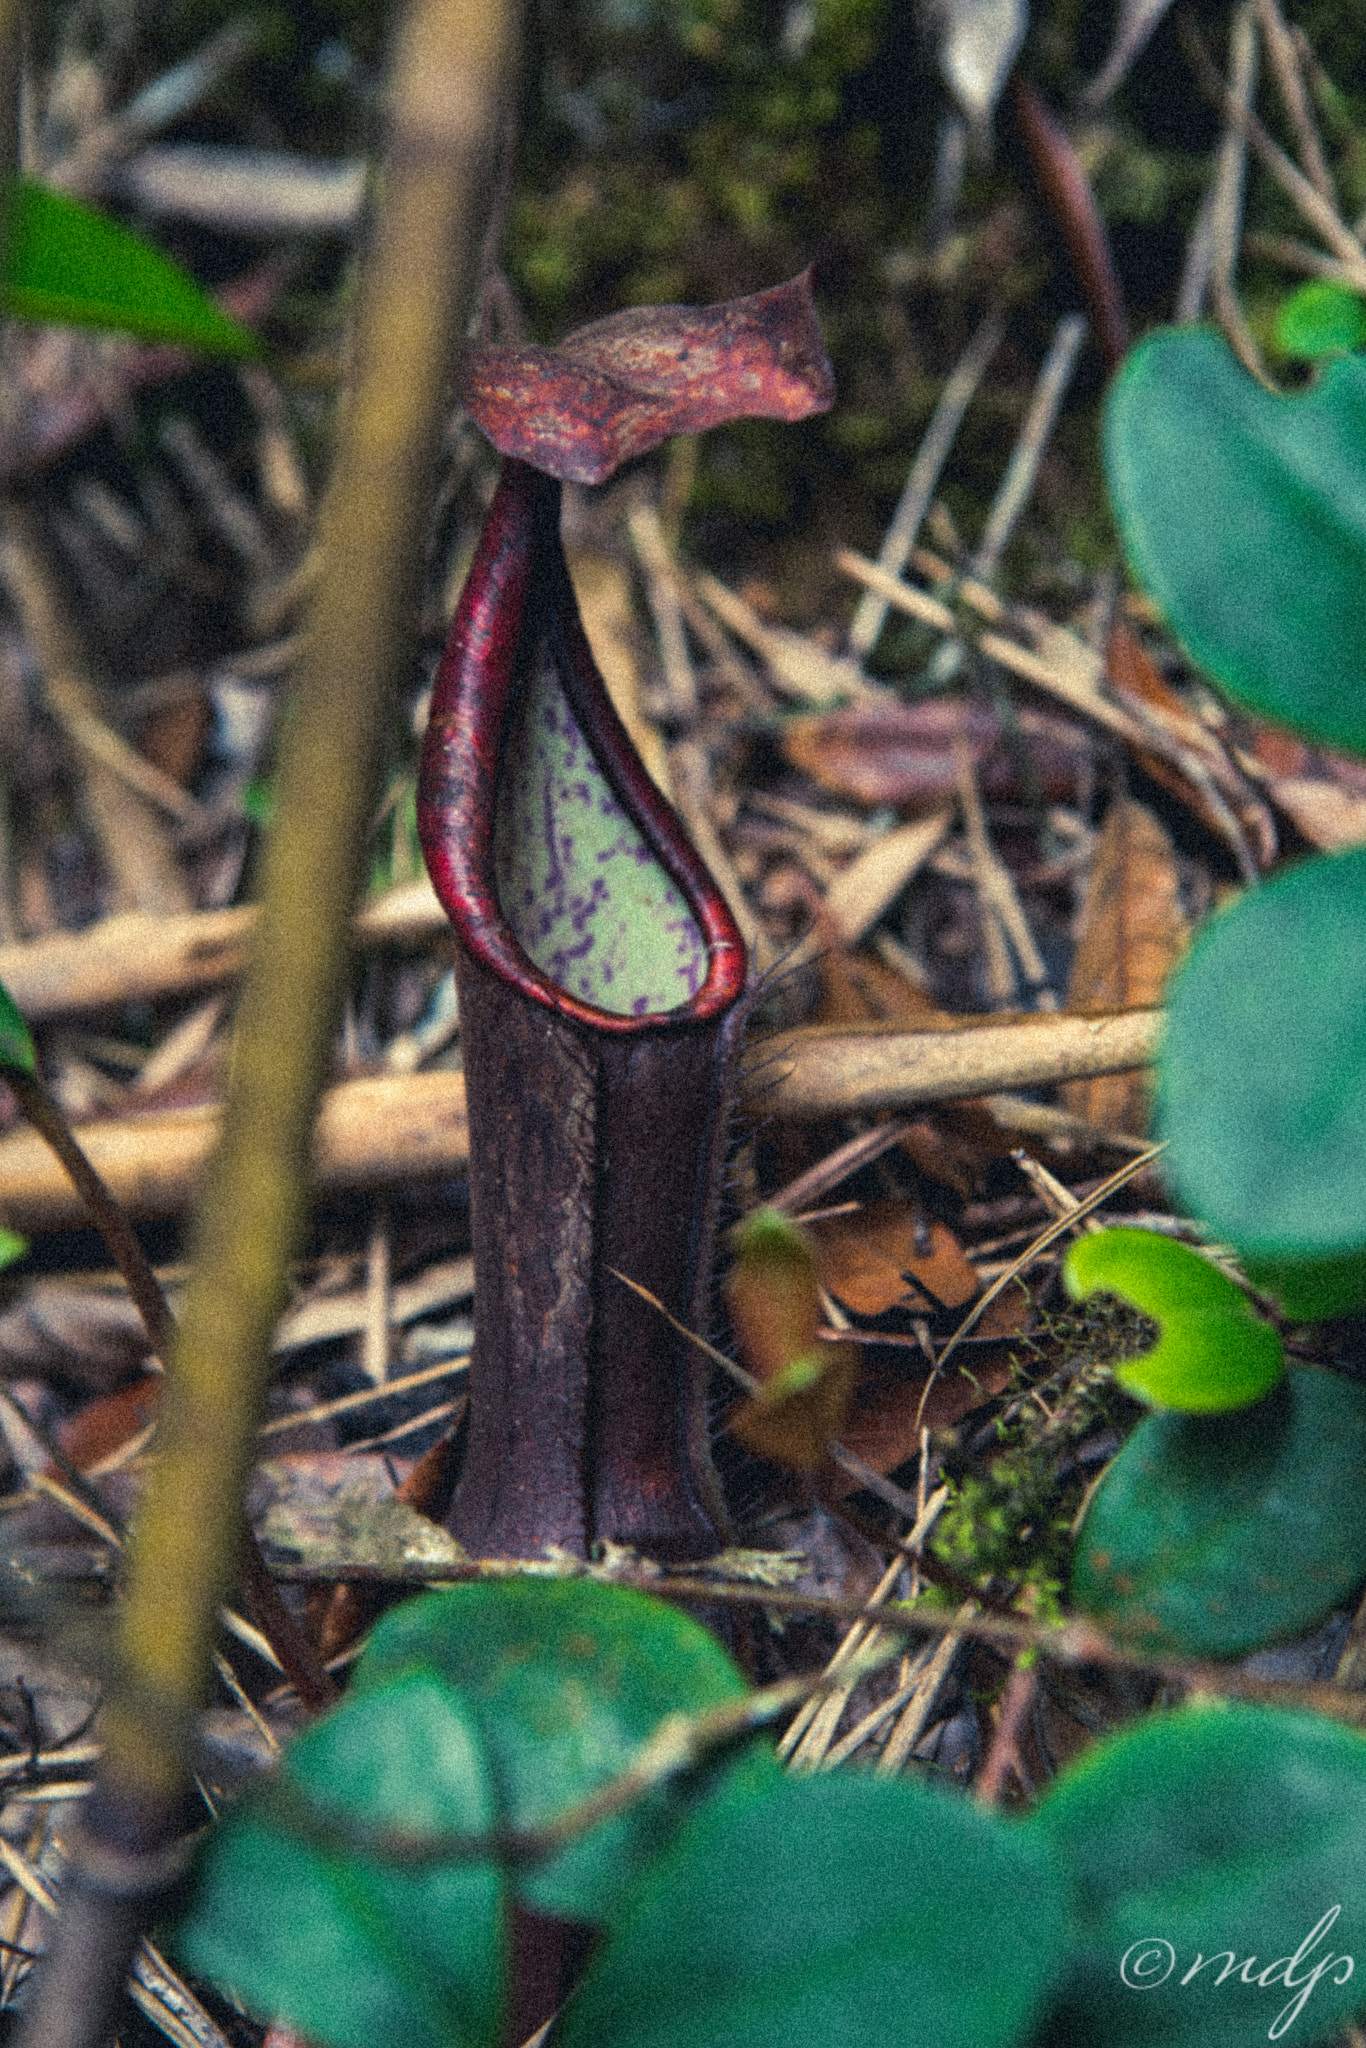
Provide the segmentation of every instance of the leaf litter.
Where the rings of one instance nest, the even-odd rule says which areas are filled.
[[[1015,1016],[1150,1008],[1200,916],[1301,849],[1366,843],[1366,781],[1359,766],[1217,706],[1141,599],[1064,546],[1051,465],[1074,420],[1049,423],[1032,455],[1031,483],[983,581],[982,543],[1030,406],[1018,335],[993,308],[919,480],[909,535],[822,510],[823,540],[716,551],[680,487],[686,441],[566,511],[571,555],[600,565],[584,614],[623,719],[708,857],[765,973],[749,1057],[761,1083],[767,1036],[792,1026],[933,1031]],[[27,990],[44,1070],[71,1118],[126,1154],[133,1210],[173,1293],[199,1152],[148,1201],[136,1193],[222,1098],[244,928],[212,925],[251,901],[259,819],[269,811],[273,735],[312,570],[319,410],[255,365],[235,376],[226,435],[201,382],[174,384],[170,425],[133,460],[103,423],[186,369],[137,344],[98,344],[24,335],[6,360],[5,463],[30,475],[36,508],[0,554],[9,824],[0,847],[0,981]],[[926,1582],[959,1614],[984,1601],[1045,1617],[1061,1602],[1079,1505],[1136,1418],[1112,1372],[1153,1334],[1116,1305],[1067,1306],[1057,1280],[1071,1202],[1086,1202],[1147,1137],[1145,1079],[1138,1072],[1078,1077],[870,1118],[741,1120],[733,1172],[734,1220],[795,1187],[813,1266],[808,1339],[843,1360],[841,1399],[800,1440],[745,1437],[729,1386],[716,1388],[717,1453],[736,1528],[719,1575],[856,1597]],[[450,1541],[410,1498],[436,1499],[431,1455],[460,1420],[472,1330],[467,1204],[457,1141],[421,1169],[381,1132],[333,1177],[287,1313],[256,1501],[261,1539],[307,1583],[289,1596],[321,1627],[332,1573],[450,1563]],[[26,1193],[13,1133],[0,1136],[0,1221],[29,1232],[34,1248],[4,1279],[0,1366],[13,1399],[121,1523],[153,1444],[156,1385],[126,1295],[89,1239]],[[5,1547],[16,1575],[0,1638],[0,1768],[31,1754],[25,1790],[78,1779],[112,1564],[18,1426],[7,1432]],[[373,845],[371,934],[357,968],[333,1079],[462,1085],[447,944],[421,874],[412,822],[413,746],[401,735]],[[851,1687],[803,1753],[970,1777],[990,1743],[1004,1660],[962,1642]],[[615,456],[705,422],[668,414],[668,363],[640,366],[640,322],[612,313],[554,348],[502,341],[475,349],[468,372],[474,416],[493,426],[530,380],[637,378],[650,420]],[[1040,1784],[1059,1759],[1148,1704],[1141,1676],[1052,1675],[1028,1752]],[[481,513],[491,469],[467,423],[455,419],[423,627],[428,652],[437,642]],[[941,55],[958,104],[978,126],[992,118],[1024,9],[941,8]],[[288,1729],[291,1695],[256,1650],[229,1640],[236,1686],[216,1703],[219,1730]],[[7,1868],[54,1876],[72,1802],[36,1808],[16,1795],[0,1812]],[[940,1500],[916,1556],[902,1556],[889,1500],[819,1453],[830,1433],[914,1508]],[[1108,1216],[1193,1238],[1147,1162],[1105,1201]],[[839,1649],[833,1623],[788,1621],[762,1643],[758,1675],[809,1667]],[[1092,96],[1101,107],[1159,29],[1162,7],[1125,7]],[[42,1945],[38,1909],[21,1879],[0,1904],[15,1953]],[[920,310],[979,315],[970,274],[943,266]],[[236,311],[259,316],[279,300],[284,275],[264,264],[238,283]],[[868,561],[880,542],[896,591],[870,640]],[[954,472],[954,447],[990,414],[992,463]],[[960,182],[955,214],[966,239],[988,232]],[[940,341],[933,382],[943,396],[963,353]],[[1005,1273],[1014,1275],[944,1358],[966,1315]],[[600,454],[563,465],[590,481]]]

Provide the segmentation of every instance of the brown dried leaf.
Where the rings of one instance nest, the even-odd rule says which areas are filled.
[[[1168,977],[1188,943],[1189,928],[1180,903],[1179,880],[1171,838],[1154,815],[1138,803],[1123,798],[1112,805],[1100,835],[1067,995],[1067,1008],[1075,1012],[1144,1008],[1161,1002]],[[1062,1093],[1066,1110],[1102,1128],[1143,1133],[1149,1116],[1144,1074],[1136,1071],[1068,1083]]]
[[[727,1282],[727,1304],[742,1359],[762,1384],[754,1396],[736,1405],[726,1425],[749,1449],[780,1464],[812,1471],[824,1460],[827,1441],[837,1434],[860,1373],[856,1347],[819,1340],[822,1309],[816,1263],[810,1239],[788,1218],[773,1210],[761,1210],[747,1219],[740,1232],[738,1254]]]
[[[925,1223],[909,1201],[887,1200],[867,1204],[856,1214],[822,1219],[809,1225],[822,1284],[849,1310],[858,1315],[877,1316],[898,1305],[959,1307],[979,1292],[977,1275],[948,1226],[936,1220]]]
[[[748,1449],[784,1467],[814,1472],[826,1460],[826,1445],[840,1434],[861,1372],[857,1350],[853,1345],[823,1343],[793,1365],[803,1368],[798,1375],[789,1371],[766,1383],[759,1394],[738,1404],[728,1418],[727,1427]]]
[[[998,721],[983,705],[936,698],[914,704],[857,705],[828,714],[792,720],[783,731],[783,747],[788,760],[823,788],[871,806],[935,807],[958,788],[956,744],[963,739],[977,769],[1000,737]]]
[[[822,993],[813,1022],[829,1025],[847,1025],[868,1022],[891,1022],[909,1029],[936,1029],[952,1020],[892,967],[871,956],[833,945],[821,953],[819,967]]]
[[[857,944],[879,919],[947,836],[953,817],[952,807],[945,805],[925,817],[881,835],[836,876],[825,893],[825,914],[834,931],[848,944]]]
[[[112,1455],[154,1421],[164,1381],[160,1373],[147,1373],[126,1387],[88,1403],[62,1425],[59,1440],[62,1451],[79,1470],[87,1471]]]
[[[787,759],[824,789],[871,807],[889,804],[903,810],[930,810],[957,794],[958,786],[958,738],[966,743],[983,795],[994,801],[1021,795],[1018,761],[995,714],[982,703],[952,699],[926,699],[916,703],[864,702],[833,712],[792,720],[784,729],[782,742]],[[1078,764],[1089,743],[1080,727],[1063,718],[1027,711],[1017,721],[1033,777],[1051,799],[1069,797],[1075,793]]]
[[[1144,705],[1203,768],[1233,811],[1261,868],[1270,866],[1278,850],[1274,821],[1264,801],[1238,772],[1182,698],[1166,680],[1133,630],[1117,615],[1112,625],[1106,652],[1106,676],[1115,691]],[[1215,836],[1226,838],[1226,825],[1214,812],[1203,789],[1161,754],[1137,747],[1133,751],[1145,774],[1185,805]]]
[[[793,421],[829,409],[835,399],[833,375],[817,325],[810,270],[770,290],[706,307],[663,306],[631,309],[585,325],[554,346],[473,346],[464,358],[460,386],[461,400],[497,449],[549,475],[585,484],[601,483],[626,461],[643,454],[674,434],[699,432],[737,418],[761,416]]]
[[[1361,763],[1327,750],[1316,750],[1281,729],[1256,722],[1250,739],[1255,759],[1267,773],[1267,789],[1273,803],[1311,844],[1327,852],[1366,842],[1366,774]]]
[[[1198,718],[1159,670],[1139,638],[1122,617],[1117,615],[1112,623],[1106,651],[1106,678],[1122,696],[1131,697],[1156,713],[1173,736],[1200,754],[1207,752],[1210,737]]]
[[[967,1368],[950,1367],[926,1389],[925,1378],[878,1381],[861,1388],[843,1424],[839,1439],[845,1447],[884,1476],[919,1457],[921,1427],[934,1432],[953,1428],[965,1416],[1008,1386],[1012,1368],[1008,1356],[993,1354],[990,1359],[973,1359]],[[859,1482],[831,1463],[821,1470],[821,1490],[829,1497],[842,1498],[858,1490]]]

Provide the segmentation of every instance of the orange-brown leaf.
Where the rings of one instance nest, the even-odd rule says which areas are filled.
[[[842,1425],[840,1441],[849,1450],[884,1476],[919,1457],[921,1427],[934,1431],[949,1429],[1008,1385],[1012,1369],[1008,1356],[993,1354],[989,1360],[972,1359],[964,1370],[951,1366],[926,1389],[925,1378],[881,1381],[861,1388]],[[838,1499],[858,1489],[859,1482],[831,1463],[822,1472],[822,1490]]]
[[[819,1343],[804,1357],[793,1361],[785,1373],[768,1380],[759,1394],[738,1404],[728,1419],[728,1429],[750,1450],[784,1467],[813,1472],[824,1462],[829,1439],[839,1436],[859,1377],[858,1348],[849,1344]]]
[[[901,1303],[921,1309],[936,1304],[957,1308],[979,1292],[977,1275],[948,1226],[936,1220],[926,1224],[909,1201],[888,1200],[867,1204],[854,1215],[827,1218],[810,1225],[821,1279],[829,1292],[854,1314],[876,1316]]]
[[[1075,1011],[1139,1008],[1161,1003],[1168,977],[1186,947],[1190,931],[1180,902],[1179,879],[1172,841],[1159,820],[1141,804],[1122,798],[1112,805],[1099,839],[1068,990],[1067,1007]],[[1141,1072],[1070,1082],[1063,1093],[1068,1110],[1103,1128],[1143,1132],[1147,1122],[1146,1084]]]

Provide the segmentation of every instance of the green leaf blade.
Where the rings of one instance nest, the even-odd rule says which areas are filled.
[[[1366,1981],[1337,1963],[1313,1976],[1326,1957],[1366,1957],[1366,1866],[1359,1849],[1366,1827],[1366,1740],[1320,1717],[1234,1705],[1204,1705],[1149,1719],[1092,1751],[1051,1789],[1025,1827],[1047,1839],[1072,1878],[1080,1937],[1071,1976],[1048,2037],[1075,2048],[1250,2048],[1253,2042],[1284,2037],[1305,2047],[1330,2035],[1366,2003]],[[1307,1952],[1292,1960],[1333,1907],[1341,1909]],[[1235,1962],[1218,1982],[1229,1950]]]
[[[704,1809],[646,1879],[571,2001],[559,2031],[560,2048],[794,2048],[794,2044],[839,2043],[839,2047],[998,2048],[1023,2040],[1058,1977],[1066,1947],[1066,1911],[1054,1860],[1039,1843],[960,1800],[917,1784],[836,1775],[782,1782],[760,1801]]]
[[[1249,708],[1332,744],[1366,752],[1366,646],[1360,598],[1366,575],[1366,359],[1345,356],[1329,363],[1312,389],[1289,398],[1267,392],[1242,369],[1220,336],[1200,329],[1172,329],[1153,334],[1131,352],[1107,397],[1103,451],[1112,502],[1130,564],[1196,663]]]
[[[1295,1369],[1257,1406],[1222,1415],[1157,1414],[1140,1424],[1106,1472],[1082,1524],[1070,1589],[1076,1606],[1142,1655],[1231,1658],[1300,1632],[1324,1616],[1366,1578],[1366,1522],[1359,1507],[1366,1490],[1366,1389],[1334,1373]]]
[[[326,2048],[372,2048],[376,2040],[402,2040],[407,2048],[493,2048],[499,2031],[504,1941],[502,1881],[491,1862],[404,1866],[336,1844],[302,1826],[293,1808],[272,1801],[269,1785],[248,1797],[216,1831],[201,1862],[191,1901],[173,1939],[190,1966],[223,1984],[265,2018],[281,2017]],[[282,1767],[287,1785],[326,1818],[414,1834],[487,1831],[497,1813],[478,1731],[448,1690],[423,1677],[409,1677],[341,1707],[291,1744]]]
[[[1158,1343],[1145,1354],[1116,1366],[1115,1379],[1129,1392],[1149,1404],[1190,1413],[1214,1413],[1249,1405],[1265,1396],[1284,1373],[1284,1351],[1276,1331],[1257,1317],[1235,1283],[1190,1247],[1151,1231],[1121,1226],[1074,1240],[1063,1267],[1065,1285],[1076,1300],[1100,1289],[1120,1297],[1162,1325]]]
[[[28,1027],[7,989],[0,983],[0,1073],[7,1071],[18,1074],[32,1076],[37,1072],[36,1048]]]
[[[1331,279],[1314,279],[1298,287],[1280,307],[1274,329],[1277,345],[1287,355],[1308,360],[1354,351],[1366,346],[1366,306],[1357,292]]]
[[[380,1623],[353,1677],[353,1697],[404,1674],[422,1673],[454,1688],[481,1729],[509,1827],[536,1828],[558,1817],[623,1770],[668,1714],[713,1708],[744,1697],[746,1683],[709,1631],[679,1610],[627,1588],[582,1582],[526,1579],[449,1589],[406,1603]],[[593,1831],[543,1864],[514,1873],[520,1897],[538,1910],[593,1921],[608,1914],[724,1767],[720,1762],[689,1785],[666,1788]],[[782,1776],[771,1751],[761,1739],[731,1773],[733,1791],[761,1790]]]
[[[115,221],[70,196],[21,178],[13,188],[3,264],[3,310],[13,318],[121,330],[149,341],[162,342],[240,360],[259,358],[263,351],[260,341],[247,327],[223,311],[180,265]]]
[[[1366,849],[1353,849],[1291,870],[1238,901],[1207,924],[1171,984],[1156,1096],[1156,1127],[1168,1146],[1164,1167],[1185,1206],[1244,1256],[1250,1270],[1270,1261],[1283,1296],[1297,1265],[1307,1268],[1303,1312],[1325,1314],[1366,1298]]]

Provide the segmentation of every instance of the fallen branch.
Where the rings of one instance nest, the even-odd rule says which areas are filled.
[[[231,982],[243,973],[258,915],[257,907],[249,906],[165,916],[129,913],[105,919],[79,932],[64,932],[0,948],[0,979],[30,1025],[57,1016],[135,1001],[153,1001]],[[446,933],[450,926],[426,879],[391,890],[364,906],[355,920],[354,939],[361,946],[421,945]]]
[[[1095,1017],[1043,1015],[1004,1022],[963,1019],[960,1028],[921,1032],[813,1027],[784,1034],[770,1042],[748,1086],[751,1103],[766,1117],[798,1122],[854,1113],[894,1110],[1139,1068],[1153,1061],[1163,1016],[1157,1009]],[[314,1169],[320,1190],[378,1188],[463,1174],[469,1165],[464,1076],[443,1070],[345,1081],[325,1094],[314,1137]],[[81,1128],[81,1143],[122,1207],[135,1218],[179,1214],[193,1202],[219,1131],[222,1110],[212,1107],[95,1122]],[[21,1129],[0,1140],[0,1222],[26,1232],[80,1227],[85,1213],[66,1174],[36,1134]]]
[[[1163,1017],[1161,1010],[1147,1009],[1090,1017],[1047,1014],[1001,1022],[963,1021],[962,1028],[915,1032],[873,1026],[840,1029],[806,1028],[779,1035],[768,1043],[749,1083],[751,1099],[769,1116],[791,1121],[813,1121],[834,1115],[890,1110],[1142,1068],[1155,1058]]]
[[[319,1188],[371,1188],[462,1173],[469,1162],[463,1076],[439,1071],[350,1081],[330,1089],[324,1097],[314,1136],[314,1168]],[[80,1132],[83,1148],[123,1209],[135,1218],[182,1213],[194,1201],[220,1129],[222,1110],[215,1106],[194,1111],[166,1113],[86,1125]],[[78,1227],[85,1221],[85,1210],[68,1176],[41,1138],[22,1129],[0,1140],[0,1216],[9,1227],[29,1232]]]

